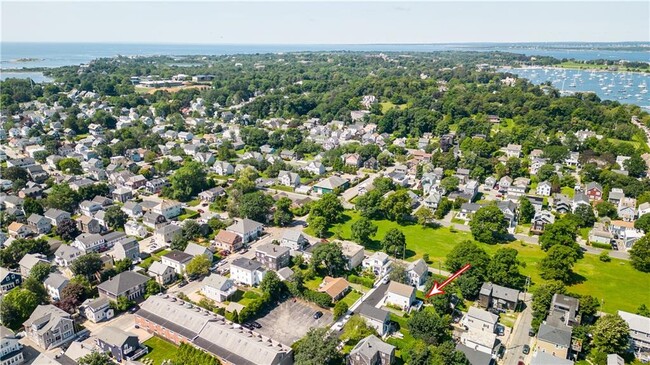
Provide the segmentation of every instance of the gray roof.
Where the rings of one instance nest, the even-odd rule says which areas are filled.
[[[536,351],[531,360],[530,365],[571,365],[575,363],[570,360],[557,357],[545,352],[541,351]]]
[[[51,219],[55,219],[61,216],[61,215],[70,216],[70,213],[69,213],[65,211],[53,208],[49,208],[44,214],[44,216]]]
[[[41,262],[47,262],[49,263],[44,255],[38,254],[27,254],[19,261],[19,265],[29,269],[31,269],[36,263]]]
[[[70,314],[66,312],[51,304],[41,305],[37,306],[30,316],[23,324],[25,327],[29,327],[33,325],[39,327],[50,322],[57,322],[56,320],[61,317],[66,318],[70,318]],[[44,327],[40,327],[39,331],[46,330],[48,326]]]
[[[493,360],[490,354],[485,353],[474,349],[460,343],[456,345],[456,350],[457,350],[463,353],[471,365],[489,365],[493,364]]]
[[[414,271],[416,274],[420,276],[424,276],[428,271],[428,267],[426,263],[423,259],[419,259],[415,261],[410,263],[407,268],[407,271]]]
[[[27,220],[29,224],[30,223],[36,224],[45,217],[41,216],[43,215],[36,214],[31,214]]]
[[[262,267],[262,265],[257,261],[251,260],[244,257],[239,257],[232,261],[231,266],[232,267],[236,267],[251,271],[252,271],[256,270]]]
[[[52,288],[60,289],[65,286],[69,283],[69,280],[61,274],[56,272],[52,272],[47,278],[44,282],[44,285],[54,287]]]
[[[635,331],[646,334],[650,334],[650,318],[631,313],[619,310],[617,313],[621,318],[627,322],[629,327],[631,331]]]
[[[290,278],[294,275],[294,271],[288,267],[286,267],[279,269],[277,272],[278,275],[281,280],[286,280]]]
[[[539,328],[538,335],[538,340],[542,340],[549,343],[567,348],[569,348],[571,343],[572,330],[569,326],[561,325],[557,327],[551,326],[547,324],[541,324]]]
[[[218,289],[219,290],[225,290],[230,286],[226,286],[226,284],[230,281],[232,284],[232,280],[228,278],[218,274],[213,273],[202,281],[203,285]]]
[[[98,297],[100,298],[95,298],[87,299],[83,304],[88,307],[94,310],[97,310],[101,308],[110,303],[109,299],[105,297]]]
[[[486,295],[490,295],[494,298],[516,303],[518,300],[519,294],[518,290],[505,287],[488,282],[484,282],[481,288],[480,293]]]
[[[294,242],[298,242],[300,239],[300,237],[304,237],[302,233],[303,232],[301,232],[297,230],[285,230],[283,233],[282,239],[283,239]]]
[[[394,281],[390,281],[387,291],[387,292],[397,294],[404,297],[409,297],[415,292],[415,288],[411,287],[411,286]]]
[[[101,329],[97,334],[97,338],[108,344],[122,346],[129,338],[134,337],[138,338],[133,334],[128,333],[118,328],[110,326],[106,326]]]
[[[355,347],[354,347],[350,353],[351,358],[357,355],[364,359],[366,363],[370,364],[370,360],[374,357],[377,352],[388,354],[392,353],[394,351],[395,347],[382,341],[374,335],[371,335],[361,340]]]
[[[476,318],[480,320],[488,323],[492,323],[496,324],[498,322],[499,316],[484,310],[477,307],[470,307],[467,315],[470,317]]]
[[[266,256],[274,257],[278,257],[290,252],[290,249],[286,247],[281,246],[272,244],[267,244],[260,245],[256,248],[256,252],[261,252]]]
[[[184,252],[193,256],[195,256],[204,254],[208,254],[212,255],[212,253],[207,247],[199,245],[195,243],[190,242],[186,247],[184,251]]]
[[[250,219],[245,218],[238,220],[233,224],[226,229],[239,234],[245,234],[246,232],[250,232],[260,228],[263,224]]]
[[[183,230],[182,229],[180,226],[173,224],[168,224],[164,226],[157,229],[156,232],[157,233],[164,234],[173,233],[179,231]]]
[[[375,320],[384,322],[389,316],[389,312],[383,309],[379,308],[363,303],[362,303],[359,308],[358,312],[361,316]]]
[[[65,260],[69,260],[77,256],[83,252],[76,247],[64,244],[63,244],[56,250],[55,255],[55,257],[60,258]]]
[[[148,270],[148,274],[149,273],[157,275],[162,275],[164,274],[166,270],[171,269],[173,270],[173,268],[158,261],[154,261],[151,265]]]
[[[105,281],[98,285],[98,289],[100,289],[116,296],[121,294],[139,285],[145,284],[150,278],[132,271],[125,271],[108,280]]]
[[[318,187],[333,190],[349,182],[347,181],[349,180],[336,176],[332,176],[330,177],[325,179],[315,184],[315,187]]]
[[[162,256],[163,257],[168,259],[174,261],[182,263],[185,262],[189,262],[193,257],[193,256],[184,252],[177,250],[173,250],[168,253]]]

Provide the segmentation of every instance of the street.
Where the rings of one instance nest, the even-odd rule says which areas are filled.
[[[508,342],[505,344],[506,350],[503,360],[503,364],[508,365],[517,365],[518,361],[523,359],[526,364],[529,363],[532,352],[527,356],[522,353],[523,346],[527,344],[530,346],[531,338],[528,334],[531,327],[532,317],[532,295],[529,293],[523,293],[524,300],[523,301],[526,306],[526,308],[520,313],[515,322],[514,327]]]

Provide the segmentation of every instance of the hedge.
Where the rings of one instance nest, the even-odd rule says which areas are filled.
[[[369,278],[356,276],[357,275],[352,275],[352,274],[348,276],[348,280],[349,282],[362,285],[368,288],[373,288],[374,284],[374,280]]]
[[[597,248],[611,250],[612,248],[613,247],[609,244],[605,244],[596,242],[591,243],[591,246]]]

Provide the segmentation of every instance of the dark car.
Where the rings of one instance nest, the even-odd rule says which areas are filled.
[[[262,325],[256,321],[255,321],[251,323],[254,328],[258,329],[262,328]]]
[[[132,314],[136,312],[139,308],[137,305],[132,307],[127,311]]]
[[[254,326],[250,323],[244,323],[243,325],[242,323],[242,327],[247,328],[245,329],[253,330],[254,328]]]
[[[522,352],[525,354],[529,354],[530,350],[530,349],[529,345],[524,345],[523,348]]]
[[[322,317],[323,313],[320,311],[318,311],[314,313],[313,317],[314,319],[318,319]]]
[[[535,332],[532,328],[530,329],[529,330],[528,334],[530,337],[534,337],[535,336]]]
[[[179,289],[180,287],[184,287],[187,283],[187,281],[183,280],[178,284]]]

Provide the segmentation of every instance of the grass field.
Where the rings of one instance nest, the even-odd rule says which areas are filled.
[[[149,349],[149,353],[142,359],[149,359],[153,360],[153,365],[161,365],[164,360],[171,359],[173,358],[177,350],[177,346],[163,339],[154,336],[142,344],[146,345]]]
[[[619,309],[633,312],[642,304],[650,305],[650,291],[647,286],[650,281],[650,274],[635,271],[627,261],[615,259],[608,263],[601,262],[597,255],[585,254],[584,258],[580,260],[574,267],[575,277],[575,283],[568,288],[569,292],[580,294],[590,294],[604,301],[602,310],[612,313]],[[473,239],[469,232],[452,232],[447,227],[433,228],[428,228],[417,225],[400,226],[395,222],[381,220],[374,223],[378,225],[378,232],[373,241],[366,248],[373,251],[380,250],[380,241],[390,228],[399,228],[406,236],[407,245],[405,254],[406,260],[411,261],[421,258],[423,254],[428,253],[431,267],[444,266],[444,259],[458,242]],[[545,257],[545,253],[536,244],[526,244],[520,241],[516,241],[507,244],[493,245],[480,244],[491,256],[498,249],[504,247],[510,247],[519,251],[519,260],[526,264],[520,271],[530,277],[533,285],[542,282],[537,266],[539,261]],[[330,229],[330,233],[334,238],[351,239],[351,224],[360,217],[356,211],[345,211],[345,222],[336,225]]]
[[[385,101],[387,102],[382,102],[380,103],[381,109],[382,114],[384,114],[388,111],[394,108],[394,107],[398,107],[400,109],[405,109],[407,106],[407,104],[403,104],[397,105],[389,101]]]
[[[340,301],[344,302],[350,307],[363,295],[355,291],[350,291]]]
[[[573,198],[575,194],[575,192],[573,188],[567,187],[562,187],[561,189],[561,193],[569,197],[569,198]]]

